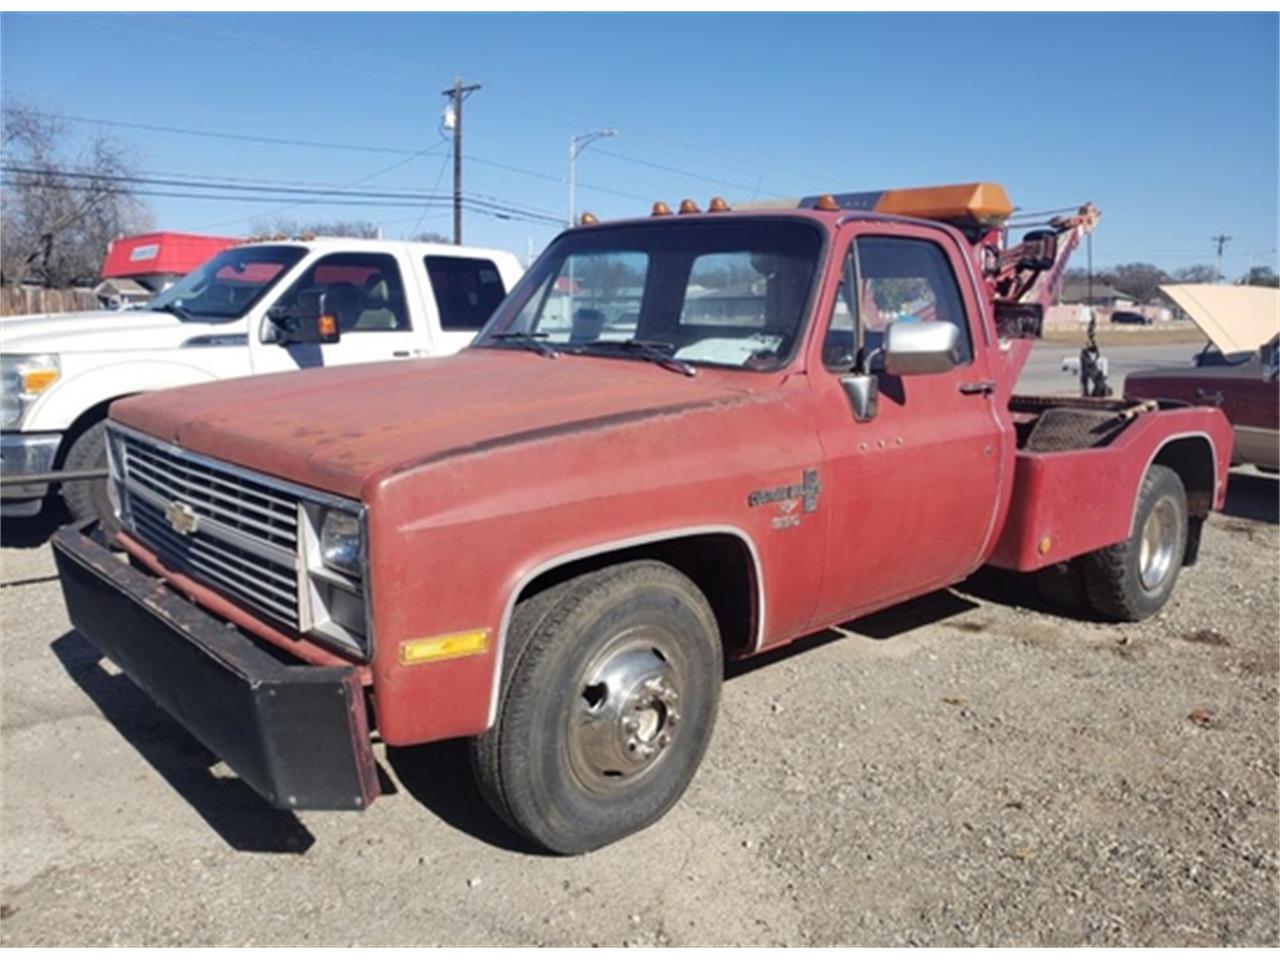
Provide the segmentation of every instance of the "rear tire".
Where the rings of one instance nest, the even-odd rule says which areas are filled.
[[[1188,515],[1185,489],[1177,472],[1160,465],[1152,465],[1144,478],[1138,496],[1132,533],[1127,540],[1089,554],[1081,559],[1090,604],[1099,616],[1118,621],[1136,621],[1148,618],[1161,610],[1174,589],[1185,556],[1188,534]]]
[[[1035,580],[1038,591],[1043,600],[1062,611],[1077,614],[1090,609],[1081,562],[1077,558],[1068,561],[1051,565],[1036,572]]]
[[[696,584],[665,563],[634,561],[584,574],[518,604],[510,625],[495,726],[472,742],[472,764],[481,794],[502,819],[543,848],[560,854],[575,854],[598,848],[651,825],[676,803],[692,779],[709,743],[717,710],[722,674],[722,658],[716,618]]]
[[[61,485],[61,495],[73,519],[78,522],[97,517],[103,529],[109,536],[120,530],[107,491],[107,479],[67,481]],[[106,469],[107,465],[106,442],[106,421],[99,421],[80,434],[71,445],[63,462],[63,469],[68,470]]]

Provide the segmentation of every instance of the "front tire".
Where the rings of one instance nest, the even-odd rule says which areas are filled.
[[[81,521],[97,517],[106,533],[112,536],[119,528],[108,494],[106,479],[68,481],[61,486],[61,495],[74,520]],[[106,421],[99,421],[82,432],[72,443],[63,462],[63,468],[69,470],[107,469],[106,438]]]
[[[1132,533],[1126,541],[1086,555],[1082,560],[1089,603],[1100,616],[1117,621],[1136,621],[1148,618],[1161,610],[1172,593],[1185,556],[1188,536],[1188,512],[1184,485],[1176,472],[1162,465],[1152,465],[1144,478],[1138,496]]]
[[[510,625],[496,725],[472,742],[473,766],[482,795],[499,816],[537,844],[555,853],[574,854],[598,848],[651,825],[676,803],[692,779],[709,743],[717,710],[722,674],[720,640],[714,613],[696,584],[667,564],[637,560],[579,576],[519,604]]]

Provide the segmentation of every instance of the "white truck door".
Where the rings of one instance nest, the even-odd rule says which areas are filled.
[[[297,309],[299,295],[304,291],[323,293],[328,309],[337,316],[341,337],[335,344],[294,344],[283,346],[261,342],[261,326],[250,334],[260,340],[254,344],[254,373],[409,358],[426,354],[423,330],[414,328],[424,322],[420,311],[410,309],[409,301],[413,288],[407,284],[407,265],[396,251],[351,251],[329,252],[318,257],[280,295],[272,306],[286,310]]]
[[[469,345],[507,293],[508,286],[496,262],[477,251],[469,255],[425,254],[421,259],[434,304],[437,327],[435,331],[436,354],[453,354]]]

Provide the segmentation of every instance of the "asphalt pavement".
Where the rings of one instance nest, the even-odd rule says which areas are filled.
[[[1065,344],[1041,341],[1034,347],[1018,384],[1017,391],[1024,394],[1053,394],[1062,393],[1079,394],[1078,378],[1074,375],[1062,373],[1060,368],[1063,358],[1078,358],[1080,348]],[[1108,380],[1118,393],[1122,387],[1124,376],[1137,370],[1151,367],[1189,365],[1192,357],[1199,349],[1195,344],[1178,344],[1154,345],[1143,344],[1106,347],[1101,353],[1109,362]]]

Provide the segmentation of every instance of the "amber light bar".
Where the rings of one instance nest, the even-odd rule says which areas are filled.
[[[965,226],[997,226],[1012,214],[1013,207],[1004,188],[995,183],[977,182],[964,184],[839,194],[823,194],[803,198],[798,205],[802,208],[823,209],[834,209],[870,212],[937,220]]]

